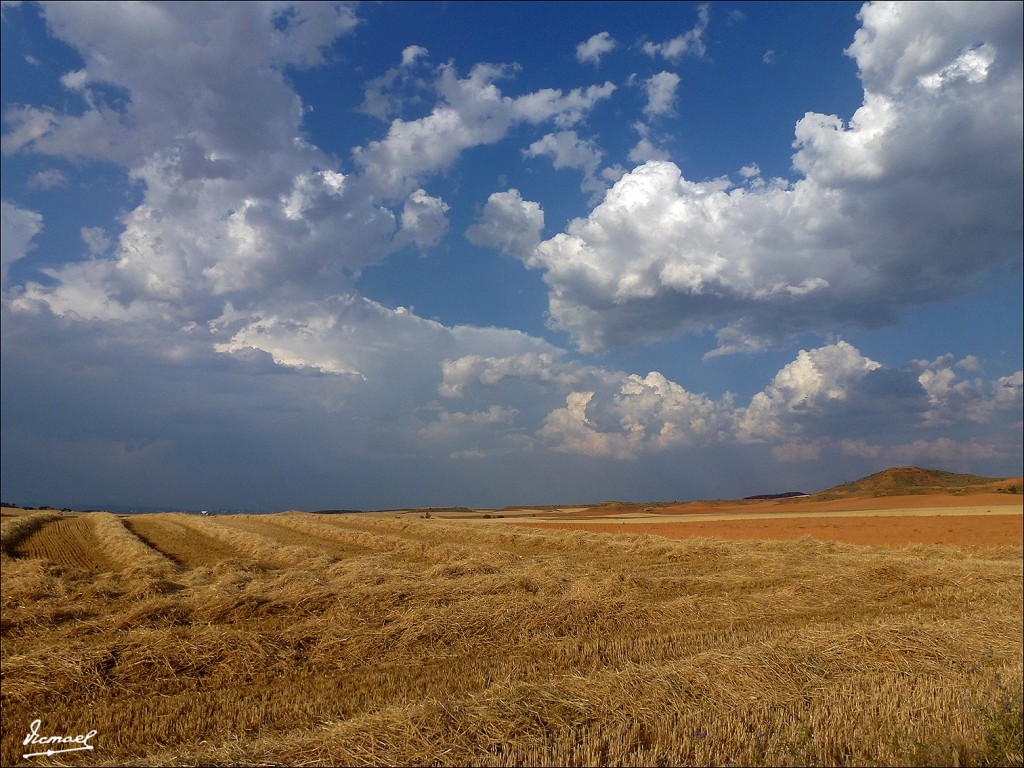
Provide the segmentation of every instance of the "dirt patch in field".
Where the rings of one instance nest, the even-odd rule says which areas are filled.
[[[808,517],[794,518],[632,523],[628,522],[616,523],[526,523],[532,527],[604,533],[651,534],[674,538],[711,537],[726,539],[759,539],[782,540],[811,536],[817,539],[857,544],[900,546],[912,544],[936,544],[966,546],[984,546],[1021,545],[1024,538],[1024,518],[1019,514],[994,515],[892,516],[868,516],[820,518]]]

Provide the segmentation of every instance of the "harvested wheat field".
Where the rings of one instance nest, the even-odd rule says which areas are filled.
[[[147,515],[123,520],[112,515],[35,513],[4,520],[2,568],[2,765],[1021,765],[1022,546],[861,546],[805,537],[786,541],[617,535],[391,514],[227,516]],[[31,722],[42,735],[89,734],[93,749],[23,759]],[[74,533],[91,558],[86,566],[67,542]]]

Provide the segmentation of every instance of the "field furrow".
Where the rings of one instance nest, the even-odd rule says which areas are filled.
[[[272,538],[257,530],[259,526],[254,522],[260,516],[237,515],[208,518],[200,518],[184,515],[174,516],[184,527],[202,535],[211,537],[228,546],[236,549],[245,557],[250,558],[273,568],[290,568],[296,566],[310,567],[318,559],[324,560],[322,564],[329,562],[329,556],[315,547],[308,537],[301,539],[298,545],[277,542]]]
[[[113,569],[112,564],[105,556],[89,515],[60,519],[49,522],[15,547],[12,553],[20,557],[45,559],[61,567],[77,568],[92,572],[100,572]]]
[[[446,558],[458,552],[458,546],[447,540],[407,534],[404,530],[380,530],[361,525],[347,516],[343,519],[298,513],[289,513],[277,517],[278,523],[308,537],[312,536],[318,540],[331,542],[355,553],[379,553],[409,560],[426,561],[435,560],[439,557]],[[440,545],[444,548],[444,552],[430,551]]]
[[[541,552],[535,545],[539,540],[551,541],[551,537],[536,536],[532,537],[507,529],[491,531],[480,528],[471,528],[440,520],[427,521],[406,517],[396,519],[373,515],[340,515],[323,516],[291,513],[280,517],[282,521],[291,526],[300,520],[307,526],[316,526],[322,535],[363,547],[370,551],[388,553],[401,558],[433,562],[478,556],[486,552],[487,557],[521,556]]]
[[[141,540],[178,564],[190,568],[216,564],[227,559],[245,557],[244,553],[238,548],[231,546],[215,536],[207,535],[191,527],[187,527],[173,515],[167,514],[136,515],[126,520],[126,527]]]
[[[11,554],[21,542],[48,522],[62,518],[62,513],[54,511],[39,511],[31,513],[26,512],[18,515],[4,515],[0,521],[0,551],[5,555]]]
[[[125,520],[109,513],[98,512],[91,515],[95,533],[105,555],[112,563],[116,563],[120,569],[139,569],[160,572],[175,568],[175,563],[132,533],[128,528]]]
[[[568,554],[590,552],[596,547],[603,553],[630,556],[638,550],[634,536],[632,540],[609,537],[597,538],[580,533],[569,532],[552,535],[543,528],[524,525],[483,525],[439,518],[428,520],[406,516],[398,517],[375,513],[320,516],[304,514],[303,519],[313,519],[335,529],[349,532],[355,536],[374,537],[368,540],[403,549],[424,549],[430,547],[443,547],[446,556],[458,553],[469,556],[484,552],[523,556],[546,556],[556,552]],[[655,538],[647,540],[643,547],[644,552],[661,551],[665,542]]]
[[[355,543],[344,542],[330,536],[330,529],[296,526],[291,524],[287,516],[275,515],[273,516],[234,516],[230,518],[219,518],[217,522],[233,529],[261,536],[280,545],[310,548],[339,559],[365,553],[373,550]]]

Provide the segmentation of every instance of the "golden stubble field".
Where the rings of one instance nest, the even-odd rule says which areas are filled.
[[[319,515],[225,516],[14,513],[5,509],[2,534],[2,765],[1021,765],[1022,547],[860,546],[807,538],[779,541],[616,535],[392,515]],[[25,740],[35,719],[38,735],[92,735],[89,750],[26,758]]]

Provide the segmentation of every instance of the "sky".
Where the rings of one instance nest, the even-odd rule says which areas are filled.
[[[1022,3],[823,3],[2,3],[2,499],[10,504],[178,509],[346,509],[685,500],[820,490],[888,467],[908,465],[1002,477],[1022,472]]]

